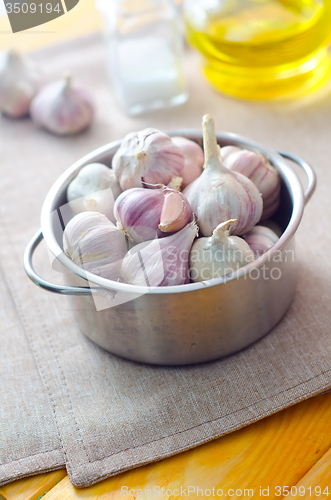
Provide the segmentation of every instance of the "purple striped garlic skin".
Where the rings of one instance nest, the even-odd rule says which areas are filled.
[[[121,188],[124,190],[135,187],[144,187],[143,182],[154,184],[162,183],[166,185],[170,182],[172,178],[180,176],[184,166],[184,156],[179,147],[174,144],[169,136],[156,129],[149,128],[141,131],[129,134],[123,139],[120,147],[115,154],[112,161],[112,167],[119,181]]]
[[[146,286],[150,287],[163,286],[172,286],[186,284],[190,282],[189,267],[189,257],[191,248],[194,240],[198,234],[198,228],[196,222],[194,221],[188,224],[182,229],[173,235],[160,239],[156,239],[138,244],[128,251],[122,262],[121,274],[126,283],[138,286]]]
[[[255,184],[262,195],[263,205],[263,210],[261,219],[266,219],[275,213],[279,206],[280,200],[280,196],[281,180],[278,171],[269,163],[265,157],[260,154],[247,150],[231,146],[226,146],[221,149],[221,156],[224,166],[233,171],[238,172],[246,176]]]
[[[246,242],[250,247],[253,251],[256,257],[260,256],[271,248],[279,239],[277,235],[270,228],[263,226],[257,225],[251,229],[248,233],[243,236]]]
[[[31,102],[30,113],[32,120],[38,125],[57,135],[66,135],[75,134],[87,128],[93,121],[94,110],[91,93],[83,87],[72,84],[70,75],[68,74],[61,80],[47,84],[40,90]]]
[[[195,142],[184,137],[176,136],[172,138],[173,143],[177,145],[181,150],[184,156],[184,166],[181,175],[182,179],[182,183],[181,187],[183,189],[201,175],[204,162],[204,155],[203,150],[200,145]]]
[[[166,236],[159,228],[161,214],[164,202],[164,190],[161,188],[154,189],[136,188],[132,188],[122,192],[115,202],[114,209],[114,214],[117,221],[117,227],[123,231],[132,242],[139,243],[158,237]]]

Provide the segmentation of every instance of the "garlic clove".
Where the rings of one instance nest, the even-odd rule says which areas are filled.
[[[167,185],[173,177],[180,176],[184,165],[184,157],[180,149],[174,144],[169,136],[156,129],[149,128],[138,132],[129,134],[123,139],[120,147],[113,157],[112,166],[122,189],[125,190],[135,187],[143,187],[143,181],[153,184],[161,183]]]
[[[85,88],[78,86],[72,84],[70,75],[66,75],[62,80],[45,85],[31,102],[30,112],[32,120],[37,124],[58,135],[66,135],[78,133],[87,128],[92,122],[94,112],[91,95]]]
[[[191,209],[189,204],[187,200],[183,194],[174,190],[164,189],[164,202],[160,218],[160,223],[158,226],[161,231],[166,233],[179,231],[181,229],[188,223],[191,217]]]
[[[231,219],[218,225],[214,231],[211,237],[205,237],[197,239],[193,244],[190,254],[190,274],[193,282],[199,282],[230,274],[251,262],[255,259],[254,253],[247,243],[241,238],[237,236],[229,236],[229,226],[236,224],[236,219]]]
[[[97,212],[84,212],[74,216],[65,227],[63,238],[63,248],[66,255],[74,262],[85,270],[108,279],[116,281],[121,277],[120,271],[123,257],[125,256],[127,249],[126,239],[122,232],[102,214]]]
[[[182,189],[184,189],[196,179],[201,175],[203,169],[194,162],[189,159],[186,158],[184,164],[184,168],[181,174],[183,180],[182,181]]]
[[[76,177],[72,180],[67,189],[67,197],[70,206],[75,213],[79,213],[88,210],[99,211],[108,217],[111,221],[115,223],[115,218],[113,211],[115,200],[119,195],[121,191],[118,181],[113,171],[105,165],[100,163],[92,163],[82,168],[78,173]]]
[[[243,237],[247,243],[253,251],[256,257],[260,256],[271,248],[279,239],[276,233],[270,229],[270,228],[258,225],[253,228],[246,234]]]
[[[201,175],[202,169],[204,162],[204,155],[203,150],[200,145],[195,142],[184,137],[176,136],[172,138],[173,143],[177,145],[181,150],[184,156],[184,167],[181,174],[182,179],[182,187],[183,189]]]
[[[195,220],[176,233],[161,239],[156,238],[154,240],[141,243],[133,247],[125,256],[122,263],[122,276],[127,283],[139,286],[147,286],[151,287],[160,286],[172,286],[185,284],[189,282],[189,253],[193,242],[198,233],[198,229]]]
[[[242,148],[240,148],[236,146],[228,145],[230,146],[225,146],[221,148],[220,149],[221,160],[225,166],[225,161],[231,154],[236,153],[242,151]]]
[[[238,235],[243,234],[250,230],[260,219],[263,206],[261,195],[254,183],[242,174],[229,170],[221,163],[215,132],[214,121],[210,115],[205,115],[203,119],[203,133],[205,157],[205,167],[201,175],[187,187],[183,192],[196,216],[201,235],[206,236],[211,236],[215,227],[222,222],[231,219],[236,219],[236,223],[231,226],[231,233]]]
[[[175,136],[171,138],[173,143],[177,145],[181,150],[185,157],[189,159],[200,167],[202,168],[204,161],[204,155],[203,150],[199,144],[194,141],[184,137],[179,136]]]
[[[41,73],[38,67],[33,61],[13,50],[4,53],[0,59],[0,111],[6,115],[15,118],[23,117],[28,115],[31,101],[37,92],[40,84],[41,77]]]
[[[280,196],[281,180],[278,171],[269,163],[265,157],[260,154],[251,151],[230,146],[226,146],[221,149],[221,157],[225,166],[231,170],[238,172],[246,176],[255,184],[262,195],[263,205],[262,219],[266,219],[275,213],[278,208],[280,201]]]

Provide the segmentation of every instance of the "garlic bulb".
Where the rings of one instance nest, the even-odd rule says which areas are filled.
[[[160,217],[164,201],[163,189],[132,188],[124,191],[117,199],[114,206],[114,214],[117,221],[117,227],[122,230],[131,241],[138,243],[152,239],[156,236],[161,237],[162,233],[158,228],[160,221]]]
[[[191,210],[187,201],[183,194],[164,185],[158,185],[156,189],[132,188],[125,191],[119,196],[115,203],[114,212],[118,227],[122,230],[131,241],[138,243],[158,237],[164,237],[164,233],[177,231],[185,226],[188,222],[191,216]]]
[[[178,146],[181,150],[184,156],[184,167],[181,173],[182,181],[182,189],[183,189],[201,175],[204,162],[204,154],[202,149],[199,144],[195,142],[184,137],[176,136],[172,138],[172,142]]]
[[[149,128],[138,132],[129,134],[123,139],[120,147],[113,157],[112,166],[122,189],[124,190],[135,187],[143,187],[143,181],[154,184],[161,183],[167,185],[173,177],[180,176],[184,165],[184,157],[180,150],[172,141],[170,137],[156,129]]]
[[[222,276],[233,272],[237,270],[251,262],[255,259],[253,252],[247,243],[241,238],[237,236],[229,236],[228,226],[236,223],[236,219],[231,219],[218,225],[214,231],[211,237],[205,237],[197,239],[193,244],[190,255],[190,272],[192,281],[196,282],[203,281]]]
[[[51,132],[60,135],[67,135],[77,133],[85,129],[91,124],[93,117],[93,107],[91,95],[85,88],[78,86],[72,84],[70,75],[66,75],[62,80],[51,83],[43,87],[31,102],[30,112],[32,120],[37,124],[42,126]]]
[[[260,256],[271,248],[279,239],[277,235],[270,228],[258,225],[251,229],[248,233],[243,236],[246,242],[250,247],[253,251],[256,257]]]
[[[84,166],[79,172],[76,177],[72,180],[67,189],[67,197],[71,207],[76,214],[88,210],[97,211],[104,214],[110,220],[115,223],[116,222],[113,211],[115,200],[119,195],[121,191],[118,181],[112,169],[101,163],[95,163]]]
[[[127,283],[139,286],[169,286],[185,284],[189,282],[189,269],[188,265],[189,253],[193,242],[198,233],[198,229],[195,220],[176,233],[161,239],[156,239],[138,244],[131,249],[123,259],[122,268],[122,276]]]
[[[63,248],[66,255],[74,262],[85,270],[105,278],[116,281],[120,278],[120,271],[123,257],[125,256],[127,250],[126,239],[122,232],[115,227],[104,215],[97,212],[84,212],[77,215],[71,219],[65,228],[63,236]]]
[[[29,114],[30,102],[37,92],[40,82],[40,72],[36,65],[31,60],[15,51],[12,50],[3,54],[0,60],[0,111],[11,117],[22,117]]]
[[[186,188],[183,192],[190,204],[192,211],[197,217],[197,222],[202,236],[211,236],[215,227],[229,219],[236,219],[236,223],[232,225],[231,232],[237,235],[244,234],[252,228],[260,219],[262,211],[262,200],[261,195],[253,182],[241,174],[227,169],[221,162],[215,134],[214,121],[210,115],[204,115],[203,120],[203,135],[205,158],[204,170],[201,175]]]
[[[269,163],[265,157],[261,155],[248,150],[242,149],[232,146],[226,146],[221,149],[221,157],[224,165],[231,170],[238,172],[246,176],[255,184],[262,195],[263,205],[262,219],[266,219],[275,213],[279,205],[280,199],[281,180],[278,171]]]
[[[242,149],[236,146],[234,146],[228,145],[230,146],[225,146],[221,148],[220,149],[221,155],[221,159],[224,164],[225,164],[225,162],[231,154],[236,153],[240,151],[242,151]]]

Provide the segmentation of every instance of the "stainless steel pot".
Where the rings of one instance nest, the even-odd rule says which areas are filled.
[[[230,279],[226,277],[179,286],[148,288],[110,281],[85,271],[73,263],[63,252],[60,207],[66,204],[66,188],[82,167],[92,162],[101,162],[110,166],[112,157],[119,146],[119,141],[100,148],[75,163],[56,181],[46,197],[41,214],[41,228],[27,246],[24,257],[25,270],[33,282],[48,291],[71,296],[78,326],[94,342],[113,353],[131,360],[162,365],[180,365],[210,361],[233,353],[255,342],[272,329],[285,313],[291,303],[295,288],[294,235],[300,222],[304,207],[315,189],[315,176],[311,167],[303,160],[290,154],[274,151],[250,140],[230,133],[221,133],[217,135],[220,146],[234,145],[262,153],[278,170],[282,179],[281,206],[274,218],[282,228],[283,232],[278,242],[265,254],[239,271]],[[33,252],[44,236],[50,251],[64,267],[67,285],[60,286],[48,282],[36,274],[32,265]],[[308,181],[305,193],[296,174],[284,160],[284,158],[296,163],[305,171]],[[169,135],[181,135],[202,143],[202,132],[186,130],[176,130]]]

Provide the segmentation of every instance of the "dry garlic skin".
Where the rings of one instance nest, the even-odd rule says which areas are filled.
[[[271,229],[267,227],[258,225],[251,229],[248,233],[243,236],[246,242],[250,247],[253,251],[256,257],[257,257],[268,251],[279,239],[276,233]]]
[[[193,282],[203,281],[233,273],[251,262],[255,259],[254,253],[245,240],[237,236],[229,236],[229,226],[235,224],[236,219],[230,219],[216,227],[211,237],[203,237],[196,240],[192,247],[190,255],[190,274]]]
[[[27,57],[22,55],[15,51],[10,51],[0,55],[0,111],[9,116],[15,118],[23,117],[29,114],[29,110],[31,101],[37,92],[40,84],[41,77],[41,73],[36,64]]]
[[[111,221],[115,223],[115,219],[113,211],[115,201],[122,191],[113,170],[109,168],[105,165],[100,163],[93,163],[83,167],[78,173],[76,177],[72,180],[67,189],[67,198],[71,208],[76,213],[82,212],[88,210],[100,212],[107,216]]]
[[[232,146],[226,146],[221,149],[221,157],[224,164],[230,170],[243,174],[255,184],[262,196],[263,204],[263,210],[261,218],[266,219],[275,213],[279,206],[280,200],[280,196],[281,180],[278,172],[269,162],[265,157],[258,153],[244,149],[239,148]]]
[[[117,221],[117,226],[125,233],[131,242],[139,243],[150,240],[156,237],[163,237],[162,231],[158,228],[160,222],[160,218],[164,201],[164,196],[163,189],[154,189],[132,188],[124,191],[117,199],[115,203],[114,210],[115,217]]]
[[[120,147],[113,157],[112,166],[123,190],[135,187],[144,187],[144,182],[152,184],[169,184],[172,178],[180,176],[184,165],[184,157],[179,147],[174,144],[169,136],[156,129],[150,128],[141,131],[129,134],[123,139]]]
[[[91,94],[84,88],[71,83],[71,77],[67,76],[61,80],[48,84],[42,88],[32,101],[30,111],[31,117],[34,122],[51,132],[58,135],[68,135],[77,133],[87,128],[92,123],[94,111]]]
[[[201,175],[204,162],[204,155],[203,150],[200,145],[193,141],[184,137],[176,136],[172,138],[173,143],[177,145],[181,150],[184,156],[184,166],[181,174],[182,180],[181,187],[183,189]]]
[[[115,203],[114,212],[118,227],[122,230],[131,241],[138,243],[152,239],[156,237],[161,238],[172,232],[178,231],[184,227],[189,221],[191,216],[191,210],[188,203],[183,194],[173,189],[163,185],[159,185],[157,189],[132,188],[124,191],[118,198]]]
[[[254,183],[245,176],[237,172],[228,170],[221,162],[215,132],[214,121],[210,115],[205,115],[203,119],[203,134],[205,157],[204,169],[201,175],[183,191],[191,207],[192,211],[196,216],[198,225],[202,236],[211,236],[217,225],[230,219],[237,219],[231,227],[231,233],[238,235],[245,234],[260,220],[263,206],[261,195]]]
[[[199,232],[196,223],[193,221],[176,233],[170,236],[141,243],[133,247],[127,254],[123,260],[122,267],[122,276],[126,283],[132,284],[138,286],[172,286],[185,284],[189,283],[189,254],[194,240]]]
[[[84,212],[77,215],[71,219],[65,228],[63,236],[63,248],[66,255],[75,263],[87,271],[105,278],[116,281],[120,278],[120,271],[123,259],[127,250],[126,239],[122,232],[103,215],[97,212]]]

